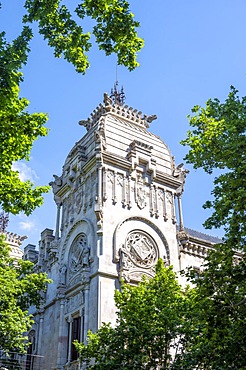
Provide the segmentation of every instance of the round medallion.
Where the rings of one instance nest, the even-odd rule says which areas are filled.
[[[158,257],[157,247],[154,241],[151,236],[141,231],[133,231],[127,236],[126,243],[126,249],[130,258],[134,264],[140,267],[150,268],[154,265]]]

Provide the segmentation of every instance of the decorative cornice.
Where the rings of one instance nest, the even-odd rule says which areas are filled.
[[[6,238],[6,242],[11,245],[20,246],[25,239],[27,239],[27,236],[21,236],[15,233],[9,232],[7,231],[2,234],[4,234]]]
[[[108,113],[121,118],[137,125],[144,128],[148,128],[150,124],[153,120],[157,119],[157,115],[152,115],[148,116],[142,114],[142,112],[132,108],[127,105],[120,105],[116,103],[113,103],[112,99],[105,93],[104,96],[104,104],[99,104],[91,114],[91,116],[87,120],[83,120],[79,121],[79,124],[85,127],[87,131],[90,131],[96,124],[100,118],[102,116]]]
[[[180,253],[186,253],[192,255],[196,257],[203,258],[207,257],[209,250],[213,249],[214,248],[205,246],[190,242],[186,242],[188,243],[182,244],[182,246],[180,249]]]
[[[180,253],[183,253],[195,256],[196,257],[203,258],[207,257],[208,253],[213,247],[214,244],[208,241],[201,240],[197,238],[190,236],[185,230],[181,230],[177,232],[177,239],[179,243],[180,249]]]

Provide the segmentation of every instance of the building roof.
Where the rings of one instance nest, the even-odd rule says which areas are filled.
[[[189,236],[203,240],[215,244],[221,243],[223,241],[220,238],[213,236],[188,228],[185,227],[185,231],[187,232]]]
[[[74,146],[69,153],[65,162],[64,167],[65,171],[69,167],[76,157],[82,158],[84,163],[94,156],[96,152],[95,145],[100,144],[101,150],[109,155],[111,154],[115,157],[116,153],[118,159],[122,158],[131,163],[130,158],[135,146],[141,147],[142,156],[144,159],[144,153],[148,152],[148,162],[150,156],[153,165],[155,165],[156,171],[162,172],[171,176],[175,166],[173,157],[168,147],[160,137],[148,131],[151,122],[155,120],[158,116],[154,115],[148,116],[137,110],[125,105],[114,104],[106,93],[104,96],[104,104],[99,104],[88,119],[79,121],[79,124],[86,128],[87,132]],[[136,155],[133,152],[132,156]]]

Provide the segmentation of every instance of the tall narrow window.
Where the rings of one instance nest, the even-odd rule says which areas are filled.
[[[77,360],[78,358],[78,352],[77,352],[73,342],[76,340],[81,341],[81,317],[75,317],[77,318],[73,318],[72,327],[71,353],[71,361]]]

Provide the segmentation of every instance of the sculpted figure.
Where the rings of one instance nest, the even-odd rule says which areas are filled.
[[[59,283],[63,285],[67,284],[66,283],[66,273],[67,269],[66,264],[64,264],[60,267],[59,272],[60,272],[59,279]]]
[[[121,268],[126,266],[126,257],[124,251],[123,247],[122,249],[121,247],[119,250],[120,258],[120,259],[119,263],[120,261],[120,266]]]
[[[90,252],[90,248],[86,245],[85,244],[82,254],[82,263],[83,267],[89,266],[89,260]]]

